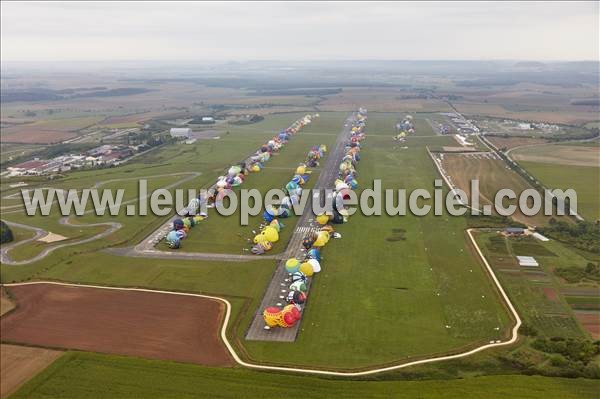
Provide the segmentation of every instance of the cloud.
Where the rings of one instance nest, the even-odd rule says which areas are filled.
[[[397,2],[205,2],[201,3],[111,2],[50,2],[46,3],[2,2],[1,6],[2,60],[117,60],[154,59],[161,60],[332,59],[598,59],[599,15],[598,2]]]

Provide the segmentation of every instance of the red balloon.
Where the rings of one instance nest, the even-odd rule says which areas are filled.
[[[295,321],[300,320],[301,316],[300,311],[295,307],[293,307],[290,312],[290,314],[294,317]]]
[[[286,312],[283,316],[283,318],[286,324],[288,324],[290,327],[294,325],[297,320],[294,315],[293,312]]]

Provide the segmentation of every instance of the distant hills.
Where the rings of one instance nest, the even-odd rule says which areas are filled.
[[[102,97],[125,96],[145,93],[151,91],[150,89],[140,88],[133,88],[129,87],[108,89],[105,87],[94,87],[92,88],[79,88],[56,90],[42,88],[24,89],[3,89],[1,93],[1,101],[5,103],[12,102],[30,102],[39,101],[64,100],[77,98],[98,97]]]

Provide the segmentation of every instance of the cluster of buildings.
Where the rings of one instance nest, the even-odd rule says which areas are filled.
[[[551,132],[555,132],[560,130],[560,126],[546,123],[537,123],[521,122],[517,122],[510,120],[503,120],[503,124],[514,127],[518,130],[539,130],[547,133]]]
[[[103,145],[90,150],[82,154],[76,154],[62,155],[49,160],[43,160],[38,158],[11,166],[7,167],[8,176],[36,176],[62,172],[87,167],[110,166],[119,164],[136,152],[143,150],[144,145],[136,146]]]
[[[441,113],[441,115],[448,117],[452,122],[456,129],[458,133],[468,134],[479,133],[479,128],[470,120],[468,120],[458,113]],[[451,132],[448,126],[443,126],[440,130],[442,134],[447,134]]]

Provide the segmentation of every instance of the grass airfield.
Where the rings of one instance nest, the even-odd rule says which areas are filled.
[[[297,342],[284,344],[243,341],[243,336],[275,267],[275,261],[257,259],[248,263],[134,258],[125,258],[98,251],[108,245],[133,245],[158,226],[164,217],[126,217],[123,212],[116,217],[87,215],[77,220],[85,224],[116,220],[125,226],[103,242],[93,242],[63,249],[32,265],[14,266],[2,265],[2,282],[30,279],[47,279],[116,286],[134,286],[218,295],[227,298],[233,305],[233,324],[227,334],[245,358],[266,363],[345,369],[356,369],[462,350],[505,337],[512,324],[484,270],[470,248],[463,233],[467,219],[445,216],[352,216],[349,223],[335,227],[344,238],[332,241],[324,250],[323,272],[315,278]],[[100,386],[111,386],[112,393],[144,396],[154,391],[185,398],[202,387],[218,396],[224,381],[237,380],[239,385],[228,385],[222,396],[243,397],[251,386],[269,398],[281,392],[281,381],[288,379],[286,390],[311,384],[316,388],[306,395],[324,396],[341,392],[346,396],[363,397],[367,394],[386,396],[444,394],[448,397],[464,397],[512,382],[505,392],[514,396],[585,397],[598,386],[596,381],[547,379],[540,377],[489,377],[458,381],[402,382],[344,382],[305,376],[288,376],[237,369],[227,370],[76,352],[69,353],[19,391],[14,397],[62,396],[75,398]],[[104,180],[195,171],[203,173],[183,185],[196,188],[213,182],[227,166],[240,160],[304,113],[270,115],[262,123],[232,129],[219,140],[201,141],[189,146],[179,145],[165,147],[120,168],[74,173],[60,183],[61,188],[85,188]],[[405,114],[370,112],[361,161],[358,166],[360,190],[368,188],[373,178],[383,179],[383,188],[433,188],[433,180],[439,177],[425,147],[453,145],[452,137],[435,136],[428,124],[416,115],[417,133],[400,146],[392,140],[395,122]],[[251,176],[241,188],[279,188],[287,182],[312,145],[333,143],[346,113],[321,113],[321,118],[294,137],[279,155],[270,160],[262,173]],[[225,219],[212,216],[193,230],[180,250],[239,253],[246,237],[259,223],[260,215],[243,228],[235,215]],[[31,223],[58,232],[61,227],[56,218],[34,217]],[[295,223],[292,217],[275,249],[283,250]],[[169,177],[149,180],[153,188],[170,183]],[[94,379],[79,378],[82,369],[101,377]],[[32,254],[24,247],[14,254],[24,259]],[[172,382],[165,382],[159,376],[178,375]],[[121,382],[129,380],[140,381],[134,385]],[[2,197],[13,191],[3,190]],[[112,188],[122,185],[114,181]]]

